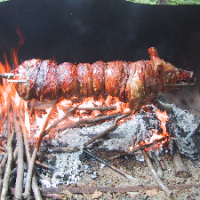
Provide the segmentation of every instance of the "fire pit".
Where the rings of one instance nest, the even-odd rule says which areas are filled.
[[[64,192],[66,186],[82,183],[83,177],[93,180],[98,179],[99,173],[91,168],[90,157],[102,163],[99,167],[103,169],[107,166],[130,181],[134,181],[135,177],[116,166],[115,159],[128,158],[132,164],[137,161],[146,161],[157,183],[167,196],[172,197],[173,193],[162,181],[163,172],[166,168],[163,157],[170,156],[173,162],[176,177],[186,178],[191,176],[190,172],[183,164],[180,153],[186,157],[194,160],[200,157],[199,139],[197,133],[200,127],[199,123],[192,114],[173,105],[157,101],[159,91],[165,91],[176,88],[180,85],[194,84],[186,81],[191,79],[192,72],[180,70],[160,59],[155,48],[149,48],[151,61],[125,62],[118,61],[106,63],[96,62],[90,69],[90,64],[79,64],[78,67],[69,63],[58,66],[53,62],[36,60],[26,61],[12,72],[1,65],[1,76],[9,80],[2,79],[1,94],[1,151],[1,169],[0,178],[1,197],[5,198],[9,191],[14,194],[16,198],[22,198],[22,193],[25,198],[30,198],[32,189],[36,199],[40,199],[41,195],[56,198],[63,198],[63,195],[70,196],[74,193],[81,193],[81,189],[75,190],[69,188]],[[53,94],[57,95],[61,88],[55,89],[53,81],[57,78],[48,73],[56,74],[63,67],[69,70],[62,72],[68,74],[73,80],[69,82],[65,77],[58,85],[66,85],[62,89],[62,95],[54,101],[40,103],[32,98],[42,101],[46,98],[54,99],[54,96],[47,96]],[[87,98],[83,97],[91,96],[89,80],[85,75],[86,72],[90,78],[90,71],[93,76],[92,85],[100,95],[104,87],[107,98],[97,95]],[[80,91],[80,96],[84,98],[81,102],[78,98],[65,99],[60,97],[67,94],[66,87],[70,94],[75,94],[73,87]],[[37,185],[37,176],[42,188],[55,187],[54,192],[48,189],[40,191]],[[99,74],[103,77],[97,78],[98,65],[105,66]],[[76,76],[78,77],[79,85],[75,85]],[[117,89],[110,87],[111,84],[116,85]],[[101,152],[106,152],[102,160]],[[95,189],[105,191],[105,189],[99,187]],[[112,69],[117,73],[113,77]],[[63,186],[63,191],[56,188]],[[49,84],[44,83],[49,78]],[[37,87],[35,86],[33,81],[37,82]],[[95,192],[90,188],[89,192]],[[135,188],[135,192],[141,188]],[[32,101],[25,101],[21,98]],[[147,102],[154,102],[154,105]],[[150,70],[155,70],[155,74]],[[48,85],[51,89],[49,93]],[[109,153],[109,158],[105,155]],[[108,188],[114,192],[113,188]],[[120,97],[113,97],[119,95]]]

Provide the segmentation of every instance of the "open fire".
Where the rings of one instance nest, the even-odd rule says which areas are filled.
[[[196,148],[197,142],[193,133],[198,124],[194,124],[188,132],[178,125],[178,115],[173,113],[179,108],[166,106],[171,111],[168,116],[167,111],[162,111],[153,105],[147,103],[155,102],[159,91],[165,91],[176,88],[178,84],[187,85],[186,81],[192,79],[192,72],[180,70],[160,59],[155,48],[149,48],[151,61],[139,61],[134,63],[117,61],[106,64],[102,62],[93,64],[91,68],[86,64],[80,64],[77,68],[68,63],[60,64],[67,69],[72,66],[74,71],[67,71],[68,75],[71,73],[72,82],[75,71],[79,74],[75,84],[64,82],[57,83],[56,90],[53,85],[48,89],[47,83],[43,83],[48,76],[52,78],[48,83],[51,86],[54,78],[59,79],[44,72],[47,68],[52,73],[61,68],[59,66],[54,69],[51,65],[57,65],[49,61],[44,61],[36,60],[26,61],[18,67],[12,73],[7,61],[5,65],[0,64],[1,81],[0,94],[1,132],[0,138],[2,154],[9,151],[9,146],[17,149],[19,158],[19,134],[24,137],[28,137],[28,142],[32,149],[34,149],[32,155],[26,150],[28,167],[25,188],[24,197],[30,196],[30,187],[28,183],[35,179],[33,173],[33,168],[37,153],[43,140],[42,148],[51,149],[52,146],[65,146],[69,144],[80,153],[76,153],[77,160],[72,162],[71,168],[76,166],[82,169],[77,162],[82,151],[101,138],[111,132],[109,140],[102,141],[101,148],[124,152],[118,156],[130,154],[139,150],[147,152],[152,158],[156,155],[158,160],[167,150],[173,157],[174,153],[174,148],[178,146],[179,151],[183,154],[193,159],[198,158],[200,150]],[[68,172],[68,178],[65,182],[67,185],[79,181],[80,178],[73,170]],[[55,175],[59,172],[57,170],[52,177],[52,181],[44,184],[50,186],[59,186]],[[97,72],[103,66],[104,70],[98,73],[105,73],[106,80],[99,80]],[[17,135],[17,145],[12,145],[10,138],[14,137],[14,129]],[[68,100],[60,97],[62,96],[70,97],[65,91],[66,87],[73,97]],[[85,72],[94,79],[89,86],[90,79],[86,78]],[[80,95],[74,95],[78,91],[73,92],[73,87],[80,89]],[[93,95],[90,87],[94,87],[98,92]],[[106,99],[101,95],[103,87],[105,89]],[[112,78],[114,71],[116,72],[115,65],[119,67],[116,75]],[[6,194],[8,190],[3,187],[2,195]],[[22,196],[22,182],[21,188],[19,193],[14,195]],[[40,85],[34,86],[34,81],[40,81]],[[41,102],[36,100],[46,100],[50,98],[51,101]],[[18,66],[17,58],[15,57],[15,66]],[[156,77],[152,74],[151,70],[155,70]],[[119,73],[119,82],[115,83]],[[57,165],[56,169],[64,167]],[[70,128],[79,128],[78,131]],[[45,88],[49,91],[47,96]],[[74,160],[73,156],[67,158]],[[37,191],[33,189],[35,196]],[[58,88],[63,85],[64,89]],[[54,88],[52,95],[51,88]],[[78,97],[82,97],[81,102]],[[26,145],[25,149],[30,149]],[[69,160],[67,165],[70,167]],[[76,85],[79,80],[79,86]],[[35,75],[36,68],[38,71]],[[113,84],[112,88],[108,87]],[[3,185],[4,181],[0,180]]]

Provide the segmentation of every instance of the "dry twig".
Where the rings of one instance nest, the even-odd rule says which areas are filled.
[[[101,133],[92,138],[87,142],[84,144],[84,148],[85,148],[90,144],[96,140],[110,133],[110,131],[114,130],[117,126],[117,122],[122,119],[128,116],[133,112],[131,110],[131,112],[124,114],[121,115],[115,118],[115,119],[112,126],[111,126],[107,129]]]
[[[18,154],[17,167],[17,175],[16,182],[15,193],[15,197],[16,199],[20,199],[22,198],[23,184],[24,167],[24,149],[22,133],[20,129],[19,125],[16,118],[16,115],[14,115],[14,124],[17,137],[17,150]]]
[[[78,121],[72,124],[66,125],[64,125],[60,127],[58,127],[54,129],[51,130],[54,131],[58,132],[63,131],[68,128],[74,128],[78,127],[82,124],[86,125],[87,124],[92,124],[103,121],[114,118],[120,115],[121,114],[117,113],[116,114],[104,116],[96,117],[97,118],[83,119]]]
[[[3,185],[1,195],[1,200],[6,200],[6,196],[8,191],[8,183],[10,178],[11,168],[13,158],[13,154],[12,143],[14,136],[14,130],[13,128],[12,134],[10,136],[8,141],[7,146],[8,157],[7,164],[5,172],[3,181]]]
[[[130,154],[139,150],[143,150],[152,146],[159,142],[160,142],[166,138],[161,138],[163,139],[156,140],[153,142],[149,144],[144,144],[143,146],[139,145],[135,145],[130,151],[117,154],[117,155],[110,157],[109,161],[110,160],[113,160],[119,158]]]
[[[6,152],[6,149],[4,147],[0,146],[0,151]]]
[[[145,158],[146,162],[148,165],[151,171],[154,176],[156,181],[164,192],[165,192],[168,197],[171,197],[172,195],[172,191],[167,188],[159,177],[154,168],[148,155],[145,150],[142,150],[142,152]]]
[[[158,176],[161,178],[162,178],[164,174],[163,175],[163,171],[160,163],[155,155],[152,155],[152,158],[157,171]]]
[[[28,198],[30,195],[31,182],[32,178],[33,169],[35,161],[37,154],[38,151],[42,140],[44,136],[46,136],[50,131],[53,128],[64,119],[70,114],[68,113],[70,113],[76,109],[76,107],[72,108],[60,119],[55,122],[46,130],[45,130],[48,124],[48,122],[53,111],[56,105],[56,103],[52,108],[46,120],[42,130],[39,137],[38,138],[34,151],[31,158],[28,170],[26,181],[25,187],[24,198]]]
[[[24,141],[26,156],[28,164],[29,166],[30,164],[31,155],[30,151],[30,147],[27,136],[25,125],[23,119],[22,121],[22,116],[20,119],[20,122],[22,130]],[[38,200],[42,200],[42,199],[39,188],[37,184],[36,176],[35,175],[33,171],[32,184],[32,188],[34,195],[35,199]],[[22,112],[22,110],[19,111]]]

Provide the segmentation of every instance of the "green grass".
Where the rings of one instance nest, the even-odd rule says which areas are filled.
[[[200,5],[200,0],[168,0],[168,4],[171,5]],[[127,0],[125,1],[130,1],[130,2],[143,4],[156,5],[156,2],[158,1],[154,0]]]

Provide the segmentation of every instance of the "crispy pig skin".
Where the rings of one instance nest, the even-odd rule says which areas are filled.
[[[124,102],[128,102],[131,109],[138,109],[147,103],[153,103],[156,99],[159,92],[166,91],[177,88],[177,86],[170,86],[170,84],[175,84],[182,80],[187,81],[192,80],[193,72],[188,71],[176,68],[171,64],[159,58],[157,51],[154,47],[148,49],[150,56],[150,60],[144,60],[133,62],[114,61],[106,63],[102,61],[98,61],[92,64],[86,63],[81,63],[77,65],[67,62],[58,65],[55,61],[35,59],[25,61],[14,70],[15,80],[27,80],[27,83],[14,83],[19,96],[26,100],[30,100],[35,99],[41,101],[57,100],[62,97],[69,99],[76,97],[80,98],[85,97],[104,95],[109,95],[117,97]]]

